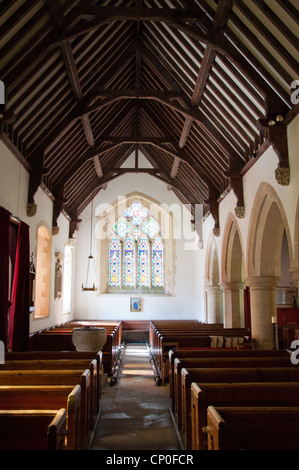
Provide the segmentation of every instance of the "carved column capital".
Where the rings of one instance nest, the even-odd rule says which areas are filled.
[[[275,171],[275,177],[277,181],[280,185],[287,186],[290,184],[290,168],[288,167],[278,167]]]
[[[250,290],[271,290],[276,289],[277,286],[280,279],[281,278],[275,277],[254,276],[250,276],[245,279],[245,281],[247,286],[250,287]]]
[[[236,292],[237,291],[242,291],[245,289],[246,285],[246,283],[244,282],[237,282],[231,281],[233,282],[221,282],[220,285],[221,290],[226,291]]]
[[[270,115],[267,119],[262,119],[258,120],[258,126],[266,131],[267,137],[273,148],[279,160],[278,167],[275,171],[275,176],[278,183],[285,186],[290,184],[290,179],[289,154],[288,148],[287,129],[286,124],[282,115],[278,114]]]
[[[235,170],[224,171],[224,176],[230,179],[230,185],[237,199],[237,205],[235,209],[235,215],[239,218],[244,218],[245,216],[244,191],[243,193],[243,178],[240,172],[241,171]]]
[[[36,215],[37,209],[37,204],[35,203],[27,203],[27,216],[30,217],[34,217]]]
[[[240,218],[244,218],[245,216],[245,206],[236,206],[234,212],[235,210],[235,213],[236,217]]]

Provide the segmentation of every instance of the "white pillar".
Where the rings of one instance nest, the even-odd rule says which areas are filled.
[[[207,323],[223,323],[223,295],[221,289],[217,286],[205,286],[206,298]]]
[[[271,349],[274,347],[273,336],[273,330],[272,317],[277,317],[276,296],[276,289],[278,278],[272,277],[251,277],[246,280],[246,283],[250,288],[251,318],[251,331],[252,337],[256,344],[257,349]],[[275,342],[275,347],[277,347],[277,338]],[[277,334],[277,324],[276,326],[276,336]]]
[[[224,282],[219,285],[223,291],[224,299],[224,327],[229,328],[233,328],[244,327],[245,322],[244,319],[244,295],[245,283],[241,282]]]

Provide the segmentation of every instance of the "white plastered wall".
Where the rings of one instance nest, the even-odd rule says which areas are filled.
[[[90,241],[90,232],[91,228],[90,217],[91,209],[90,205],[79,215],[82,220],[79,229],[76,233],[76,244],[77,264],[75,291],[75,318],[80,319],[86,318],[91,319],[137,319],[195,319],[197,314],[196,297],[196,253],[198,249],[197,237],[191,229],[190,216],[189,210],[184,207],[172,191],[168,191],[166,184],[147,174],[126,174],[108,183],[107,190],[101,190],[95,198],[93,204],[96,214],[100,214],[106,205],[111,206],[119,199],[133,194],[142,195],[150,200],[154,200],[168,208],[174,214],[175,226],[175,239],[173,243],[172,264],[173,268],[172,285],[167,294],[118,294],[94,292],[82,292],[81,287],[86,278]],[[93,236],[93,252],[98,277],[100,276],[101,260],[107,275],[107,259],[108,253],[103,248],[99,251],[99,246],[104,244]],[[140,297],[142,301],[142,313],[130,312],[130,297]],[[196,242],[196,249],[191,242],[195,236]],[[146,163],[140,160],[140,167],[144,168]]]

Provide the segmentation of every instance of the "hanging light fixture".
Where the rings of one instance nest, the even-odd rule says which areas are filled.
[[[90,253],[88,257],[88,262],[86,280],[85,288],[82,282],[82,291],[96,291],[97,289],[95,283],[94,281],[91,288],[91,286],[88,287],[88,285],[90,266],[92,263],[94,270],[94,277],[96,277],[96,273],[93,255],[92,254],[92,242],[93,222],[93,199],[92,197],[91,208],[91,218],[90,237]]]

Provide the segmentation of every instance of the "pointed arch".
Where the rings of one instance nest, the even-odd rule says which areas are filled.
[[[229,213],[226,223],[223,237],[221,261],[221,282],[243,282],[244,278],[244,261],[242,239],[240,233],[240,231],[236,217],[231,213]]]
[[[294,266],[294,253],[292,245],[292,239],[285,211],[282,202],[273,187],[264,181],[258,189],[251,213],[249,228],[247,247],[247,256],[246,275],[249,277],[265,277],[280,278],[281,274],[281,249],[284,231],[285,230],[290,260],[290,265]]]
[[[138,255],[137,260],[138,258],[137,275],[137,287],[150,287],[150,245],[148,239],[145,237],[141,237],[138,244]]]
[[[164,249],[162,240],[159,236],[154,239],[152,246],[152,285],[155,287],[163,287],[164,283]]]
[[[244,268],[243,255],[242,240],[238,223],[235,216],[231,213],[229,213],[225,226],[222,248],[221,261],[221,281],[220,285],[223,291],[224,297],[224,321],[225,327],[244,327],[246,322],[244,307],[244,291],[245,287],[244,276]]]
[[[205,297],[206,319],[207,323],[223,323],[223,295],[219,285],[220,281],[220,277],[219,260],[216,241],[214,236],[211,232],[208,239],[208,243],[206,255],[205,270]]]
[[[160,203],[147,195],[136,192],[132,192],[124,196],[120,197],[111,204],[98,205],[96,209],[97,218],[96,235],[99,241],[98,248],[100,262],[98,264],[100,276],[100,293],[132,293],[138,289],[138,293],[169,294],[173,292],[174,286],[174,256],[175,240],[173,234],[173,221],[175,216],[170,207]]]
[[[220,279],[220,274],[219,259],[216,242],[213,234],[211,233],[208,239],[206,255],[205,268],[205,284],[207,285],[214,286],[219,285]]]
[[[109,287],[121,287],[121,243],[118,237],[115,237],[110,240],[109,247]]]

